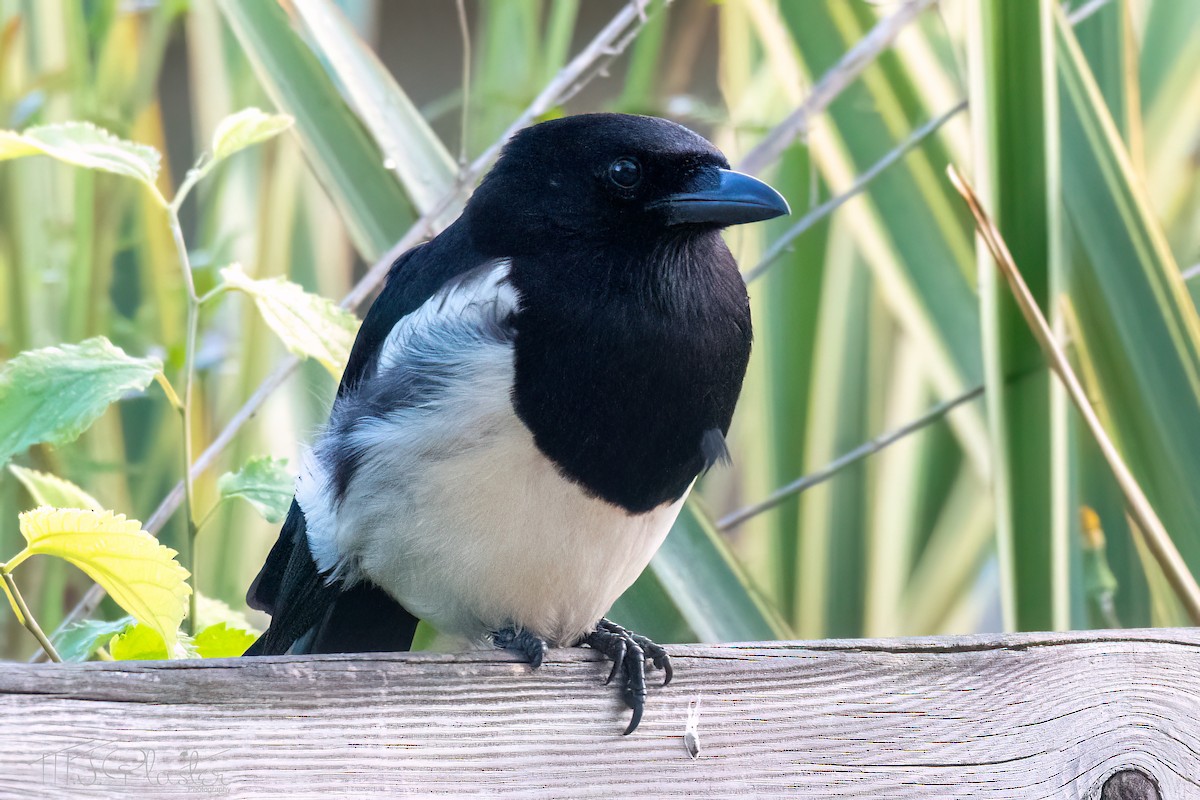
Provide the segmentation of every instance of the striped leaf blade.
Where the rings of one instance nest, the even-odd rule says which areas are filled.
[[[1055,30],[1058,69],[1062,90],[1063,177],[1065,205],[1082,252],[1072,277],[1071,293],[1080,335],[1095,367],[1088,385],[1111,426],[1110,432],[1191,569],[1200,572],[1200,495],[1194,489],[1200,482],[1200,342],[1200,320],[1180,278],[1179,271],[1141,187],[1141,183],[1074,34],[1061,13],[1056,13]]]
[[[384,165],[384,158],[310,50],[291,27],[285,10],[275,2],[244,3],[233,0],[218,0],[219,7],[250,60],[263,87],[279,109],[296,118],[297,131],[308,162],[334,200],[359,254],[367,261],[374,261],[391,247],[414,220],[413,207],[400,184]]]

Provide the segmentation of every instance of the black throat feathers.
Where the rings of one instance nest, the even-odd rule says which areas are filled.
[[[734,260],[717,230],[684,229],[662,236],[606,247],[582,246],[514,257],[510,277],[522,300],[516,319],[514,407],[540,448],[566,476],[592,494],[636,514],[679,499],[713,459],[712,438],[727,433],[748,361],[752,337],[748,295]]]

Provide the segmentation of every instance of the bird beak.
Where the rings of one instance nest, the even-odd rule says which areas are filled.
[[[652,207],[665,209],[669,224],[708,224],[724,226],[767,220],[790,213],[789,205],[782,195],[766,183],[745,174],[725,169],[710,168],[702,171],[697,177],[698,190],[675,194],[653,203]]]

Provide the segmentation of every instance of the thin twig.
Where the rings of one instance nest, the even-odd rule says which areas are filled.
[[[3,580],[4,589],[17,612],[21,623],[37,640],[43,649],[39,652],[55,662],[62,662],[62,659],[54,646],[31,613],[12,576],[5,565],[4,567],[0,567],[0,576]]]
[[[463,49],[462,60],[462,94],[460,128],[460,144],[458,161],[460,170],[465,169],[468,163],[468,140],[470,99],[471,51],[471,43],[468,19],[464,0],[456,0],[456,8]]]
[[[456,186],[416,222],[396,244],[377,261],[341,301],[342,308],[354,309],[367,300],[383,281],[395,259],[421,241],[436,233],[437,220],[463,199],[511,136],[581,89],[629,46],[646,21],[645,10],[650,0],[630,0],[575,58],[565,66],[498,139],[465,170]],[[246,422],[250,421],[272,393],[287,380],[300,364],[298,357],[287,355],[229,421],[215,439],[193,463],[190,475],[193,479],[211,467]],[[144,529],[156,535],[184,499],[185,489],[182,481],[170,491],[146,522]],[[91,614],[105,595],[103,588],[94,583],[59,625],[63,627]]]
[[[742,160],[740,169],[754,175],[776,161],[793,142],[807,133],[812,119],[824,111],[859,74],[890,46],[900,32],[936,0],[907,0],[889,16],[881,20],[840,59],[812,88],[811,92],[801,105],[780,124],[770,131]]]
[[[1183,272],[1182,275],[1182,279],[1186,282],[1198,277],[1200,277],[1200,263],[1197,263]]]
[[[744,274],[745,281],[749,283],[758,278],[789,249],[795,240],[849,200],[860,193],[878,176],[939,129],[952,118],[968,107],[968,100],[962,100],[952,108],[913,131],[904,141],[860,175],[847,190],[810,211],[772,243],[770,247],[758,263]]]
[[[956,408],[983,395],[984,386],[979,385],[955,397],[936,405],[925,414],[894,430],[868,441],[837,458],[822,468],[775,490],[764,500],[731,513],[720,519],[716,524],[719,530],[724,531],[731,529],[751,518],[780,504],[790,497],[803,492],[830,479],[846,468],[884,449],[913,433],[939,420]]]
[[[1129,512],[1143,533],[1148,546],[1194,623],[1200,626],[1200,588],[1143,491],[1102,425],[1072,367],[1026,284],[1000,233],[980,204],[970,185],[954,166],[946,167],[951,181],[963,197],[975,219],[978,232],[1010,286],[1019,307],[1053,371],[1062,382],[1100,448],[1124,495]]]

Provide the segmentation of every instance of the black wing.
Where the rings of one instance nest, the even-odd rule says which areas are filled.
[[[303,652],[353,652],[405,650],[409,647],[418,620],[379,588],[366,582],[347,589],[327,582],[317,569],[308,544],[304,514],[294,499],[279,537],[247,593],[247,605],[272,615],[270,627],[245,655],[267,655],[287,653],[298,640]],[[390,268],[385,288],[371,306],[358,333],[338,389],[339,397],[375,373],[379,350],[397,322],[421,306],[446,282],[480,263],[461,219],[433,240],[403,253]]]

